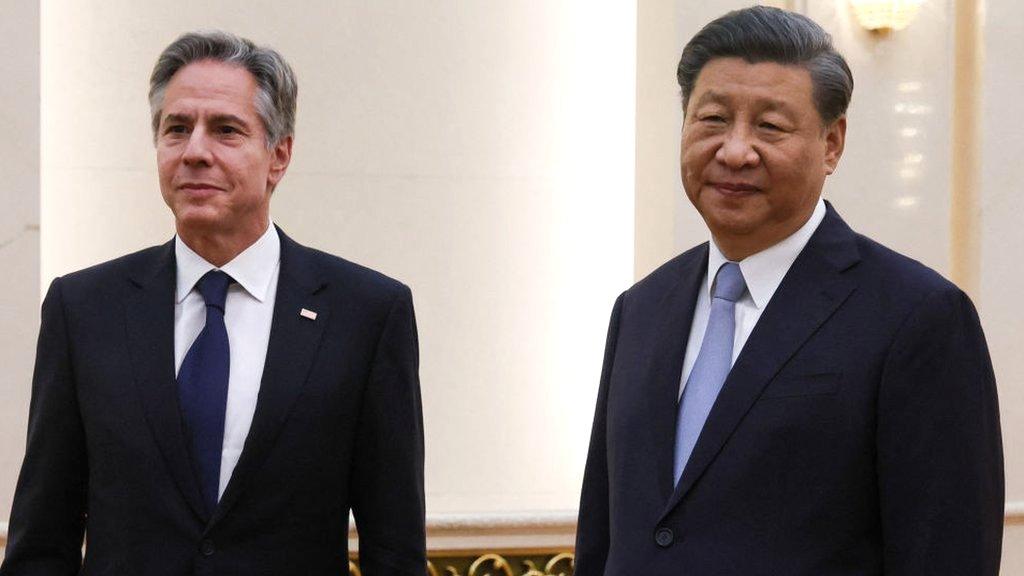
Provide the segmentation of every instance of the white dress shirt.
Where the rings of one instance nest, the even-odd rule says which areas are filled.
[[[235,281],[228,289],[225,305],[225,322],[230,351],[229,381],[221,462],[218,498],[222,495],[238,461],[254,415],[267,351],[280,268],[280,239],[272,222],[266,231],[256,242],[219,269],[231,276]],[[175,248],[177,275],[174,336],[175,374],[179,370],[188,350],[205,325],[206,311],[205,300],[194,286],[204,274],[217,268],[189,248],[180,238],[175,237]]]
[[[746,283],[747,289],[735,305],[735,329],[732,359],[734,363],[764,310],[794,262],[824,218],[826,211],[823,199],[819,198],[817,205],[806,223],[790,236],[770,247],[737,262]],[[698,355],[710,314],[710,306],[714,277],[720,267],[728,261],[717,246],[712,238],[710,242],[708,270],[702,283],[703,288],[699,292],[685,354],[679,392],[680,396]]]

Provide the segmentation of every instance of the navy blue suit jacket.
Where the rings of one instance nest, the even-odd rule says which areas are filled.
[[[29,418],[27,451],[16,491],[2,576],[67,575],[337,575],[347,573],[349,510],[353,510],[359,531],[363,575],[424,574],[425,561],[422,424],[416,328],[409,288],[369,269],[299,245],[281,233],[281,265],[269,344],[255,415],[239,461],[215,513],[205,511],[183,434],[175,381],[173,347],[175,264],[173,241],[54,280],[44,302]],[[303,308],[317,312],[315,321],[299,315]],[[81,554],[84,533],[87,542],[84,564]]]
[[[965,294],[933,271],[853,232],[829,205],[825,219],[784,278],[736,360],[677,485],[673,485],[673,446],[680,376],[697,295],[707,267],[708,244],[700,245],[669,262],[619,296],[612,314],[579,514],[576,576],[736,575],[741,576],[935,575],[996,576],[1000,557],[1004,491],[1001,441],[995,381],[977,313]]]

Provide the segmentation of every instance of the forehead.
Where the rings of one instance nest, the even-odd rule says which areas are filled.
[[[713,58],[700,70],[689,103],[690,107],[710,101],[729,104],[757,104],[794,109],[799,112],[816,112],[813,101],[813,83],[808,70],[800,66],[768,62],[751,63],[739,58]]]
[[[255,115],[255,98],[258,86],[253,75],[241,66],[210,60],[204,60],[186,65],[175,73],[168,84],[164,96],[163,111],[165,115],[174,112],[187,112],[194,108],[201,110],[213,108],[222,108],[235,114],[249,113]]]

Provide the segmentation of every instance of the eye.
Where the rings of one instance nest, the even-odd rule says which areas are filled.
[[[723,116],[715,114],[709,114],[698,117],[700,121],[706,123],[717,124],[724,123],[725,119]]]
[[[228,125],[222,125],[217,128],[217,132],[224,135],[228,135],[237,134],[241,132],[235,126]]]
[[[188,127],[182,124],[173,124],[166,126],[164,132],[167,134],[184,134],[188,132]]]
[[[768,117],[759,120],[758,129],[768,133],[781,135],[791,133],[795,127],[791,123],[784,119],[781,120],[775,117],[767,118]]]

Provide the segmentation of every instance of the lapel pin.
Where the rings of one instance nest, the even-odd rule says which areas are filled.
[[[302,308],[299,315],[310,320],[315,320],[317,317],[317,313],[313,311],[309,310],[305,308]]]

